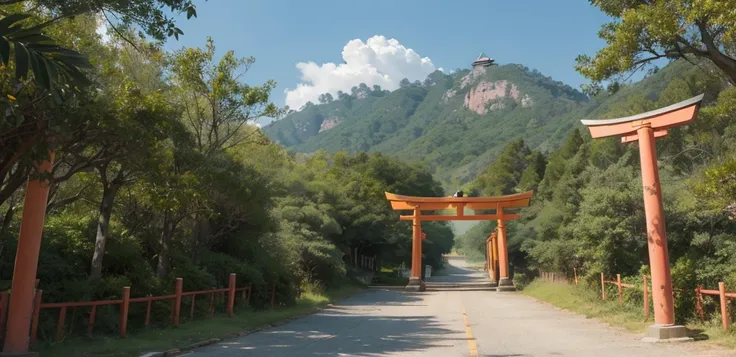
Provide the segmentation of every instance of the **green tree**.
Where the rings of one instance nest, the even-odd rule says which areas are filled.
[[[671,59],[700,57],[709,60],[727,76],[732,83],[736,82],[736,60],[733,56],[736,32],[736,16],[732,10],[732,4],[726,1],[710,0],[695,1],[691,0],[667,1],[607,0],[591,0],[590,2],[616,20],[602,26],[599,36],[606,41],[606,46],[592,58],[586,55],[578,56],[576,69],[582,74],[596,83],[604,80],[617,79],[622,75],[640,70],[653,61],[664,58]]]

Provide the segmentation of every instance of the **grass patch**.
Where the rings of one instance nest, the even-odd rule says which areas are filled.
[[[193,321],[182,325],[178,328],[158,329],[152,329],[131,334],[125,339],[108,336],[81,337],[53,345],[41,346],[35,349],[43,357],[66,357],[70,356],[81,357],[127,357],[138,356],[147,352],[157,352],[184,347],[200,341],[215,338],[227,338],[235,333],[264,327],[297,316],[313,312],[317,309],[361,291],[362,287],[350,285],[324,293],[305,293],[299,298],[294,306],[258,311],[236,310],[234,318],[229,318],[225,315],[217,315],[211,318]]]
[[[553,305],[612,325],[625,328],[628,332],[639,333],[644,333],[649,325],[653,324],[653,316],[644,322],[643,309],[626,303],[622,306],[618,304],[617,296],[611,296],[607,301],[602,301],[597,291],[584,287],[565,284],[543,282],[536,279],[523,290],[524,294]],[[710,321],[684,324],[697,339],[707,339],[708,343],[736,350],[736,335],[733,331],[728,333],[723,332],[719,315],[714,315]]]
[[[397,276],[397,273],[393,271],[387,272],[382,271],[375,274],[371,283],[373,285],[399,286],[404,286],[408,284],[409,278],[407,277]]]
[[[592,318],[596,318],[611,325],[623,327],[630,332],[640,333],[645,332],[651,321],[644,321],[642,310],[626,305],[620,306],[617,300],[611,301],[602,301],[596,293],[589,289],[572,285],[555,283],[547,283],[536,280],[523,289],[523,293],[561,308]]]

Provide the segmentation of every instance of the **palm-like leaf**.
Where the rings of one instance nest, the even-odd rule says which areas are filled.
[[[27,14],[12,14],[0,19],[0,58],[3,64],[7,66],[13,53],[16,69],[16,78],[20,80],[28,77],[29,72],[32,72],[37,85],[50,91],[54,84],[61,80],[65,80],[81,87],[90,83],[81,71],[81,69],[92,67],[87,58],[78,52],[57,45],[53,39],[42,34],[40,26],[30,27],[24,27],[22,22],[31,16]]]

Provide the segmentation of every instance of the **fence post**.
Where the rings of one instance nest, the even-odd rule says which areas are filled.
[[[250,303],[252,292],[253,286],[252,288],[252,283],[249,283],[248,290],[247,298],[246,300],[249,305]]]
[[[148,327],[150,323],[150,318],[152,303],[153,301],[151,293],[150,295],[149,293],[147,303],[147,307],[145,321],[145,327]]]
[[[728,332],[730,323],[729,319],[727,301],[726,295],[726,290],[724,282],[719,282],[719,289],[721,309],[723,328],[725,332]]]
[[[702,294],[701,289],[702,291],[702,285],[698,285],[696,289],[695,288],[696,296],[696,313],[699,318],[702,322],[704,319],[704,312],[702,308]]]
[[[605,284],[604,273],[601,273],[601,282],[602,296],[602,300],[606,301]]]
[[[94,330],[94,326],[96,315],[96,305],[93,305],[88,320],[87,333],[88,335],[92,334]]]
[[[66,306],[61,306],[57,325],[56,342],[60,342],[63,338],[64,334],[65,321],[67,308]]]
[[[643,275],[643,291],[644,309],[645,321],[648,319],[649,315],[649,299],[648,295],[649,295],[647,275]]]
[[[120,312],[119,333],[120,337],[122,338],[126,337],[128,315],[129,311],[130,295],[130,287],[126,286],[127,287],[123,287],[122,296],[122,302],[120,306]]]
[[[229,317],[233,317],[232,316],[234,312],[235,293],[236,279],[236,275],[235,273],[231,273],[229,277],[228,291],[228,295],[227,312]]]
[[[215,292],[213,291],[210,295],[210,316],[214,315],[214,306],[215,296]]]
[[[180,320],[180,313],[182,296],[183,284],[183,278],[176,278],[175,287],[175,296],[173,310],[173,320],[172,322],[174,327],[178,327]]]
[[[33,313],[31,329],[30,344],[32,345],[36,343],[37,337],[38,324],[39,320],[40,312],[40,307],[42,300],[42,294],[43,290],[36,290],[35,297],[34,295]]]
[[[621,282],[621,278],[620,274],[617,274],[617,278],[618,294],[619,301],[620,305],[623,305],[623,292]]]
[[[272,286],[271,298],[270,300],[271,306],[273,309],[275,302],[275,283],[273,283]]]
[[[578,280],[576,268],[575,267],[573,268],[574,276],[575,285],[578,286]]]

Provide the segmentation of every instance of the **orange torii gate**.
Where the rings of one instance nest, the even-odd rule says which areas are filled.
[[[624,118],[597,120],[581,120],[587,126],[593,138],[620,136],[622,143],[637,142],[639,147],[649,255],[655,323],[649,327],[645,341],[676,340],[689,340],[685,326],[675,325],[673,294],[661,191],[658,169],[655,140],[668,134],[669,129],[690,123],[695,119],[704,96],[703,94],[663,108]]]
[[[499,269],[499,278],[497,282],[499,291],[510,291],[515,290],[513,283],[509,276],[507,243],[505,221],[519,218],[519,214],[503,212],[507,208],[519,208],[528,206],[534,191],[529,191],[524,193],[493,197],[462,197],[461,193],[456,197],[426,197],[404,196],[386,192],[386,197],[395,211],[412,211],[414,215],[406,216],[400,216],[400,220],[408,220],[413,222],[412,259],[410,279],[406,290],[425,291],[425,285],[421,278],[422,236],[421,221],[477,220],[498,220],[498,237],[497,246]],[[421,211],[439,211],[442,210],[456,210],[454,215],[425,215]],[[496,210],[494,214],[485,214],[465,215],[464,208],[476,211]]]

